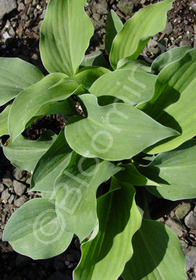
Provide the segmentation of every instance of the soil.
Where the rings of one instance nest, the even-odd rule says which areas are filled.
[[[42,64],[39,53],[39,32],[42,21],[44,17],[48,0],[17,0],[15,9],[4,15],[0,20],[0,57],[19,57],[37,66],[46,74],[47,72]],[[6,242],[0,241],[0,279],[5,280],[22,280],[61,279],[68,280],[72,280],[72,272],[80,258],[80,247],[78,239],[75,236],[70,246],[62,255],[46,260],[34,261],[27,257],[20,255],[13,251],[10,245]],[[142,54],[145,60],[152,61],[157,55],[166,50],[178,46],[189,46],[196,47],[196,2],[189,0],[176,0],[173,5],[173,9],[168,13],[168,20],[166,28],[161,32],[153,37],[145,49]],[[187,217],[196,211],[196,200],[172,202],[163,200],[157,200],[152,203],[151,213],[155,219],[165,223],[178,235],[187,261],[187,279],[196,279],[196,230],[188,224]],[[8,219],[14,211],[29,199],[39,196],[39,193],[28,193],[30,178],[31,174],[14,168],[4,156],[0,147],[0,239],[5,225]],[[110,9],[114,9],[124,23],[128,19],[141,8],[152,3],[158,2],[156,0],[135,0],[131,1],[125,0],[88,0],[85,9],[87,13],[91,18],[95,28],[95,32],[91,40],[87,53],[97,50],[104,50],[105,29],[107,14]],[[56,127],[56,134],[64,124],[65,120],[58,116],[51,116],[44,119],[39,120],[32,125],[30,129],[25,132],[28,137],[35,139],[45,129]],[[17,192],[13,182],[21,183],[22,192]],[[0,107],[0,111],[4,108]]]

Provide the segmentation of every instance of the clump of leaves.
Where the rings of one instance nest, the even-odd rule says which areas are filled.
[[[45,76],[35,67],[17,58],[0,58],[0,105],[9,104],[0,115],[0,134],[10,136],[7,145],[2,145],[5,154],[15,166],[33,172],[30,189],[42,192],[42,197],[28,201],[11,216],[4,230],[3,239],[9,241],[15,250],[34,259],[50,258],[64,251],[76,233],[81,242],[82,258],[73,275],[75,280],[83,280],[116,279],[122,274],[124,280],[159,279],[186,279],[184,258],[178,239],[172,231],[163,224],[150,219],[148,194],[172,200],[188,199],[196,197],[195,185],[196,147],[195,133],[196,129],[195,99],[196,77],[196,50],[188,47],[176,48],[161,55],[149,66],[137,58],[151,37],[165,27],[167,11],[171,8],[172,0],[166,0],[143,8],[123,25],[113,10],[108,14],[105,43],[110,65],[100,51],[84,56],[93,32],[93,26],[84,11],[85,0],[50,0],[45,19],[42,24],[40,44],[41,58],[49,74]],[[48,131],[36,141],[26,139],[22,133],[34,120],[50,114],[62,114],[68,122],[58,135]],[[72,95],[76,96],[84,114],[79,114],[73,101]]]

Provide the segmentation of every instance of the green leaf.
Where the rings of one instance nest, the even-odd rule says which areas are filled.
[[[9,134],[8,127],[8,119],[9,113],[11,106],[12,105],[8,105],[3,111],[3,112],[0,113],[0,138],[2,135]]]
[[[107,69],[107,68],[95,66],[91,66],[83,68],[75,75],[74,79],[81,84],[84,88],[89,89],[94,82],[103,75],[108,73],[111,71]]]
[[[18,58],[8,58],[0,57],[0,106],[1,106],[16,97],[18,93],[19,93],[40,80],[44,77],[40,70],[33,65],[22,60]]]
[[[21,254],[26,255],[34,259],[43,259],[52,257],[61,253],[67,248],[72,239],[73,236],[74,235],[66,231],[66,225],[62,219],[61,222],[59,222],[56,215],[55,208],[54,204],[46,199],[39,198],[31,200],[26,203],[13,214],[6,225],[3,235],[3,241],[9,241],[14,250]]]
[[[64,131],[62,130],[56,140],[50,147],[45,154],[41,157],[36,166],[33,173],[31,181],[31,187],[32,187],[31,191],[38,190],[36,191],[46,192],[49,196],[50,194],[51,198],[55,197],[54,192],[54,184],[56,179],[66,167],[69,163],[71,158],[72,152],[65,139],[64,135]]]
[[[196,197],[196,188],[195,190],[196,174],[195,172],[196,168],[196,139],[193,139],[186,142],[182,145],[176,149],[171,151],[159,154],[148,166],[139,168],[140,172],[146,176],[150,180],[145,184],[150,186],[156,185],[153,187],[147,186],[147,189],[154,194],[170,200],[190,199]]]
[[[68,143],[74,151],[86,157],[99,157],[108,160],[118,160],[131,158],[133,156],[142,151],[149,146],[164,138],[176,135],[176,132],[159,124],[141,111],[128,104],[122,103],[117,103],[105,106],[98,106],[97,99],[94,95],[84,94],[86,95],[79,96],[86,107],[88,114],[88,118],[71,118],[65,129],[65,133]]]
[[[104,55],[101,51],[95,51],[91,53],[87,55],[86,54],[81,64],[80,63],[80,67],[95,66],[100,66],[108,68],[110,67],[109,64]]]
[[[138,59],[138,60],[131,59],[126,57],[126,58],[121,59],[118,63],[117,68],[118,69],[122,69],[126,70],[130,69],[143,70],[149,73],[151,73],[151,67],[144,61]]]
[[[55,114],[63,115],[66,119],[67,118],[76,114],[76,111],[74,103],[71,97],[67,99],[62,101],[59,101],[48,103],[44,105],[36,112],[36,117],[35,115],[34,119],[48,115]],[[29,124],[28,122],[27,127]]]
[[[8,146],[1,146],[3,147],[3,151],[6,157],[10,160],[13,165],[21,169],[27,170],[30,171],[34,169],[37,163],[42,156],[49,148],[53,143],[55,140],[55,136],[51,137],[46,140],[41,137],[41,138],[35,141],[30,140],[26,139],[21,135],[13,142],[12,143],[9,139],[8,142]]]
[[[118,178],[119,182],[125,182],[131,184],[135,186],[144,186],[147,182],[147,178],[141,174],[133,163],[128,163],[130,164],[120,164],[120,168],[121,167],[124,169],[118,173],[114,176],[117,178]]]
[[[176,148],[184,142],[196,135],[196,116],[195,112],[196,104],[196,100],[195,96],[196,92],[196,49],[193,49],[186,53],[183,58],[176,61],[168,65],[160,72],[155,85],[155,91],[152,99],[141,107],[140,107],[143,111],[162,124],[172,128],[180,132],[180,136],[168,141],[163,141],[163,143],[158,145],[148,151],[150,153],[158,153],[170,150]]]
[[[159,74],[160,71],[169,64],[177,60],[182,58],[185,54],[191,50],[192,48],[188,46],[183,46],[185,47],[179,47],[171,49],[168,51],[162,54],[156,58],[153,62],[151,66],[152,73],[157,74]]]
[[[113,96],[117,98],[122,100],[127,103],[133,105],[150,100],[153,95],[156,76],[146,72],[143,70],[137,69],[137,65],[133,65],[132,69],[122,70],[117,70],[104,75],[94,82],[94,84],[90,87],[89,91],[97,97],[105,95],[108,96]]]
[[[180,243],[177,237],[168,227],[163,224],[159,223],[155,221],[147,220],[143,220],[142,226],[138,232],[134,235],[133,240],[133,244],[134,254],[131,260],[126,264],[125,269],[122,275],[124,280],[173,280],[174,278],[180,280],[186,280],[185,265],[185,259],[181,248]]]
[[[98,159],[87,159],[75,154],[72,159],[71,163],[63,172],[58,178],[55,184],[56,194],[56,209],[57,215],[63,216],[66,224],[69,231],[74,233],[82,240],[88,236],[96,225],[97,224],[96,203],[96,192],[99,185],[107,180],[122,168],[117,167],[110,162],[102,161]]]
[[[10,111],[9,120],[9,132],[14,140],[19,134],[23,132],[27,123],[38,113],[42,106],[52,102],[63,100],[67,98],[79,88],[79,86],[77,82],[70,79],[71,78],[66,78],[65,74],[59,73],[50,74],[40,81],[19,94],[15,100]]]
[[[71,96],[70,98],[67,99],[62,101],[59,101],[48,103],[44,105],[36,112],[35,116],[32,117],[26,125],[26,127],[27,127],[39,118],[50,115],[55,114],[61,115],[66,119],[68,119],[70,116],[77,115],[77,113],[75,105],[73,100]]]
[[[114,40],[111,48],[110,57],[110,62],[113,68],[116,69],[118,61],[121,59],[129,56],[132,59],[137,59],[137,58],[151,37],[155,34],[163,30],[165,26],[167,17],[167,11],[171,9],[173,0],[166,0],[146,7],[142,9],[126,22],[124,26],[120,32],[116,36]]]
[[[109,54],[111,49],[112,43],[117,33],[119,33],[123,27],[123,24],[117,14],[112,10],[110,10],[107,17],[106,30],[105,47],[106,52]]]
[[[46,15],[41,27],[41,35],[40,46],[41,58],[46,69],[50,72],[62,72],[70,76],[74,74],[82,61],[84,57],[85,52],[89,44],[89,40],[93,34],[93,26],[90,20],[84,11],[84,6],[87,0],[50,0],[47,8]]]
[[[117,279],[122,272],[126,263],[131,257],[133,253],[132,242],[132,238],[135,233],[141,226],[141,216],[135,202],[135,190],[130,184],[120,184],[121,189],[110,192],[98,199],[98,209],[97,209],[99,221],[99,231],[97,236],[93,240],[86,243],[82,246],[82,258],[80,263],[74,273],[74,280],[103,280]],[[118,181],[113,180],[113,184],[119,185]]]

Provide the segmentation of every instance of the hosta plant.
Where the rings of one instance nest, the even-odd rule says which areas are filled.
[[[172,200],[177,200],[195,198],[196,166],[196,116],[195,112],[196,102],[196,50],[188,47],[172,49],[158,56],[151,65],[138,58],[142,50],[153,35],[163,30],[166,23],[167,11],[172,7],[172,0],[167,0],[145,7],[138,12],[123,25],[113,10],[108,14],[105,43],[106,51],[104,55],[100,51],[84,56],[94,29],[84,10],[85,0],[50,0],[44,20],[41,27],[40,42],[41,59],[48,73],[45,77],[35,66],[16,58],[0,58],[0,105],[10,104],[0,113],[0,136],[9,135],[6,145],[2,144],[4,154],[15,166],[32,172],[31,187],[30,191],[41,191],[42,198],[31,199],[15,212],[8,221],[3,234],[3,240],[9,241],[15,251],[35,259],[49,258],[59,254],[67,248],[75,234],[80,239],[82,255],[79,263],[73,274],[74,280],[116,280],[121,274],[124,280],[159,279],[171,280],[175,279],[182,280],[186,278],[184,257],[177,237],[166,225],[151,219],[149,209],[149,202],[152,197],[160,197]],[[58,135],[48,130],[35,141],[25,138],[23,132],[34,120],[51,114],[63,115],[66,120],[66,125]]]

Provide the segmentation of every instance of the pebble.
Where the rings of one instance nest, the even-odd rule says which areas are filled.
[[[5,32],[4,32],[2,36],[5,41],[10,38],[11,38],[11,37],[7,31]]]
[[[32,5],[35,6],[37,5],[37,0],[33,0]]]
[[[9,188],[13,185],[12,182],[13,181],[9,178],[3,178],[2,181],[3,184]]]
[[[4,16],[4,15],[9,13],[15,9],[17,8],[16,1],[14,0],[1,0],[0,3],[0,21]]]
[[[152,39],[148,42],[147,47],[148,51],[153,54],[155,55],[156,54],[159,52],[158,42],[153,39]]]
[[[22,206],[28,199],[27,198],[25,195],[22,195],[21,197],[15,200],[14,201],[14,205],[18,207]]]
[[[175,214],[178,219],[183,219],[191,209],[191,204],[189,203],[183,202],[177,206],[175,210]]]
[[[174,219],[170,218],[164,223],[179,237],[182,236],[184,232],[182,225],[175,221]]]
[[[17,168],[16,167],[13,171],[13,175],[16,180],[21,180],[23,176],[23,170],[21,170]]]
[[[0,192],[3,192],[4,190],[4,186],[1,182],[0,184]]]
[[[40,18],[42,21],[45,17],[46,13],[46,8],[45,11],[44,9],[41,15]]]
[[[133,2],[128,0],[124,0],[122,1],[121,1],[117,4],[119,5],[117,5],[121,12],[125,14],[126,15],[127,15],[131,16],[133,11]]]
[[[21,17],[22,20],[27,21],[28,20],[28,16],[26,14],[22,14]]]
[[[6,188],[1,194],[1,200],[8,200],[10,196],[9,190]]]
[[[15,197],[13,193],[8,200],[8,203],[11,204],[12,204],[13,200],[14,202],[14,197]]]
[[[186,216],[184,221],[186,226],[191,229],[192,229],[196,230],[196,206],[193,211],[192,211]]]
[[[185,256],[186,262],[186,270],[190,270],[192,268],[195,272],[196,266],[196,247],[194,247],[192,246],[189,252],[187,252]]]
[[[183,39],[180,43],[180,47],[187,46],[191,46],[191,44],[189,40],[187,39]]]
[[[10,26],[9,31],[8,31],[10,36],[13,37],[15,36],[15,32],[12,26]]]
[[[192,11],[196,12],[196,3],[192,1],[190,4],[190,7],[194,10]]]
[[[40,58],[38,56],[35,52],[32,56],[32,59],[37,60]]]
[[[107,2],[104,0],[100,0],[98,1],[100,2],[95,5],[93,5],[92,9],[94,12],[95,14],[95,12],[102,15],[105,14],[109,13],[107,11]]]
[[[24,10],[25,7],[23,3],[21,1],[18,6],[18,11],[20,11]]]
[[[14,190],[17,195],[20,196],[25,192],[26,186],[23,184],[15,180],[14,179],[13,184]]]

